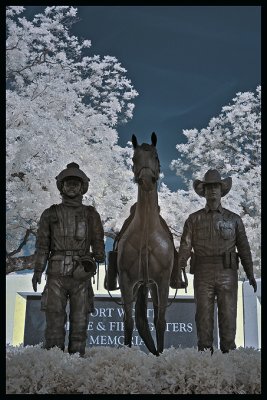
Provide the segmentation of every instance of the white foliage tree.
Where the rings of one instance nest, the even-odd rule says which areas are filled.
[[[25,7],[7,7],[6,31],[6,76],[7,82],[6,105],[7,136],[6,149],[7,211],[7,259],[8,271],[31,267],[32,257],[25,257],[23,251],[31,236],[35,234],[38,220],[43,210],[52,204],[60,202],[60,196],[55,183],[55,177],[69,162],[76,161],[91,179],[88,193],[85,197],[85,204],[94,204],[101,215],[105,231],[109,234],[117,230],[134,200],[136,190],[133,182],[129,162],[132,151],[130,147],[122,148],[118,145],[117,124],[126,122],[131,118],[134,106],[132,100],[138,95],[125,75],[126,71],[115,57],[84,56],[84,51],[92,46],[89,40],[81,40],[70,34],[71,26],[77,19],[77,8],[66,6],[45,7],[44,13],[35,15],[31,22],[21,15]]]
[[[230,105],[223,107],[219,116],[210,120],[208,127],[200,130],[194,129],[182,131],[187,141],[176,146],[179,153],[179,158],[172,161],[171,168],[176,171],[176,174],[183,177],[188,187],[188,192],[179,190],[175,193],[170,192],[167,187],[162,186],[160,195],[162,207],[165,212],[165,217],[172,229],[177,235],[177,243],[179,243],[182,227],[189,214],[205,206],[205,201],[196,194],[192,188],[193,179],[203,179],[205,172],[210,168],[219,170],[223,177],[231,176],[233,180],[232,188],[228,195],[222,199],[223,206],[240,215],[245,225],[247,234],[251,247],[256,275],[260,277],[261,253],[261,118],[261,87],[259,86],[254,93],[250,92],[238,93]],[[244,276],[241,268],[239,276]]]

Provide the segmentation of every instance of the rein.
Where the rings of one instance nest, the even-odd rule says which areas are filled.
[[[133,298],[130,302],[125,303],[117,301],[113,295],[112,297],[112,295],[108,289],[107,290],[110,297],[114,302],[120,306],[129,305],[127,304],[132,304],[134,301],[134,297],[135,299],[136,292],[139,288],[138,286],[136,290],[135,288],[135,292]],[[178,288],[176,290],[174,296],[166,306],[163,306],[155,305],[159,308],[166,308],[170,306],[173,302],[176,297]],[[105,272],[107,275],[107,270],[106,259],[105,262]],[[148,284],[149,283],[145,284],[148,285]],[[153,301],[152,302],[153,304]]]
[[[149,167],[146,167],[144,166],[142,167],[136,172],[134,172],[134,176],[135,182],[139,184],[141,178],[139,177],[142,170],[144,169],[148,169],[152,172],[153,176],[153,180],[154,178],[156,182],[159,178],[159,171],[156,172]]]
[[[146,278],[147,280],[146,285],[148,285],[149,280],[149,276],[148,257],[148,228],[147,224],[148,206],[147,195],[145,195],[145,218],[145,237],[146,255]],[[159,308],[166,308],[170,306],[173,302],[176,297],[178,288],[176,290],[174,296],[169,303],[168,302],[166,306],[160,306],[158,303],[156,304],[153,303],[153,306],[155,306]],[[141,250],[140,252],[140,259],[141,257]]]

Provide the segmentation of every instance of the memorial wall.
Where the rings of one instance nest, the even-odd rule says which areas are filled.
[[[105,297],[96,295],[95,304],[95,312],[90,315],[87,334],[87,346],[121,346],[124,342],[123,329],[124,331],[123,316],[123,311],[122,307],[109,297]],[[195,311],[194,300],[191,298],[176,298],[167,309],[166,316],[165,347],[193,347],[197,345],[197,341],[196,328],[194,318]],[[45,314],[40,311],[40,295],[26,295],[26,302],[25,324],[23,342],[24,345],[35,345],[44,340]],[[154,310],[151,301],[148,301],[147,316],[152,335],[155,340],[155,331],[153,322],[154,316]],[[143,350],[146,351],[143,341],[138,334],[136,328],[134,328],[132,344],[138,346]],[[215,346],[218,346],[217,331],[217,324],[215,324],[214,336],[215,338]],[[217,319],[217,313],[215,309],[215,322]],[[118,303],[121,299],[117,297],[115,299]],[[69,324],[67,321],[66,330],[68,331]],[[133,309],[133,318],[134,316],[134,307]]]
[[[6,343],[15,344],[33,345],[43,341],[45,322],[45,314],[40,311],[40,303],[41,293],[45,284],[45,278],[38,288],[39,292],[34,293],[31,287],[32,273],[25,274],[12,274],[6,277],[6,294],[7,298],[6,309]],[[95,296],[95,312],[90,315],[87,334],[87,346],[123,346],[123,311],[120,301],[120,291],[111,292],[112,299],[103,286],[104,266],[101,265],[99,279],[93,285]],[[189,285],[186,294],[183,289],[178,290],[178,294],[174,300],[175,290],[170,289],[169,298],[170,305],[166,312],[166,319],[167,323],[165,337],[165,347],[193,347],[197,346],[196,330],[194,318],[195,308],[193,296],[193,276],[188,274]],[[236,342],[237,346],[251,346],[257,348],[261,348],[260,323],[260,279],[258,285],[258,293],[254,294],[252,289],[245,283],[239,281]],[[151,301],[149,299],[147,315],[152,335],[155,339],[155,334],[153,322],[154,313]],[[133,338],[133,345],[139,346],[141,350],[147,351],[135,328]],[[217,324],[215,324],[214,333],[214,344],[218,347],[218,333]],[[250,320],[246,329],[245,319]],[[215,321],[217,321],[217,312],[215,308]],[[244,300],[247,306],[244,310]],[[68,322],[65,327],[68,331]]]

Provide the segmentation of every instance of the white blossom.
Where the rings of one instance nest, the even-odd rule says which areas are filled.
[[[83,57],[82,48],[91,45],[89,40],[80,42],[78,38],[70,34],[69,27],[76,17],[75,8],[67,6],[52,6],[45,9],[44,14],[36,14],[31,22],[24,18],[13,18],[15,14],[24,11],[20,8],[8,7],[6,50],[7,85],[6,106],[7,135],[6,150],[7,211],[7,251],[12,251],[17,248],[24,236],[27,229],[36,230],[37,223],[43,210],[52,204],[61,202],[54,177],[70,162],[75,161],[91,179],[89,189],[83,203],[94,205],[100,214],[106,231],[117,229],[128,214],[136,193],[129,162],[132,149],[119,147],[116,128],[119,123],[126,122],[131,118],[134,106],[132,102],[137,93],[132,86],[130,80],[125,78],[126,71],[114,57],[107,56],[102,58],[96,55]]]
[[[103,346],[87,348],[84,358],[80,358],[78,353],[70,355],[56,348],[49,350],[42,349],[40,344],[35,346],[17,347],[7,346],[6,359],[6,394],[13,394],[163,394],[261,394],[261,352],[252,348],[240,348],[223,355],[220,350],[215,350],[212,357],[209,351],[199,353],[196,348],[168,348],[158,357],[143,352],[137,346],[116,348]]]
[[[211,119],[207,128],[199,130],[195,129],[183,130],[183,134],[187,139],[186,143],[175,145],[180,157],[172,161],[171,168],[176,171],[177,175],[183,177],[188,187],[188,192],[183,192],[179,190],[175,193],[168,191],[166,187],[161,187],[161,200],[165,215],[174,232],[178,232],[177,244],[179,245],[179,237],[183,223],[190,213],[195,212],[205,204],[205,200],[201,199],[192,189],[193,179],[203,179],[205,172],[209,169],[216,169],[221,173],[222,177],[231,176],[233,181],[232,189],[222,200],[222,206],[240,215],[244,222],[253,257],[255,275],[260,277],[261,256],[260,252],[261,234],[261,87],[259,86],[255,93],[247,92],[243,93],[239,92],[230,104],[222,108],[220,115]],[[239,277],[244,277],[244,273],[241,268]]]

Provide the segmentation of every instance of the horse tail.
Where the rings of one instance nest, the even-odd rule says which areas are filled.
[[[144,342],[149,351],[155,355],[160,355],[156,349],[149,327],[147,316],[148,291],[146,284],[142,284],[139,288],[137,294],[137,299],[135,305],[135,324],[140,336]]]

